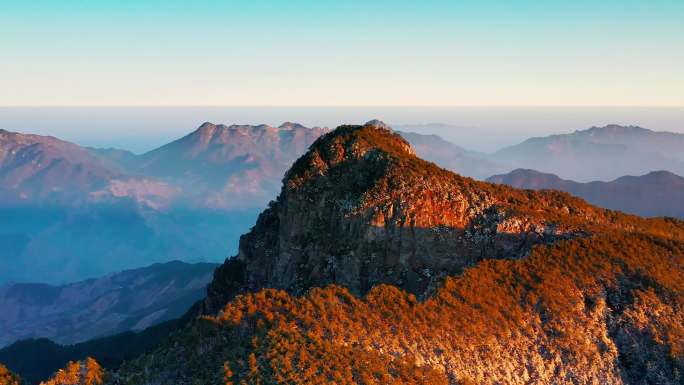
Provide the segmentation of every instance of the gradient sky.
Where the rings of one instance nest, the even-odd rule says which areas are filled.
[[[526,1],[297,1],[124,1],[0,1],[0,105],[82,105],[350,105],[359,106],[392,105],[434,106],[483,105],[534,106],[544,105],[625,106],[684,106],[684,0]]]

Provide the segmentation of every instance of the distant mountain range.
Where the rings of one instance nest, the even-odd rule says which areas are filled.
[[[0,131],[0,217],[8,219],[0,223],[0,258],[7,267],[0,272],[0,283],[10,281],[33,282],[37,275],[46,283],[62,283],[172,259],[220,261],[237,247],[238,237],[249,228],[257,214],[275,194],[285,170],[326,129],[305,127],[294,123],[285,123],[279,127],[259,126],[228,126],[206,123],[185,137],[142,155],[136,155],[123,150],[86,148],[50,137]]]
[[[20,339],[33,338],[49,338],[61,344],[72,344],[129,330],[141,330],[164,321],[179,317],[196,301],[204,297],[206,285],[211,279],[216,265],[207,263],[191,264],[175,261],[107,275],[103,277],[60,286],[54,286],[40,283],[0,284],[0,347]]]
[[[508,166],[509,170],[517,168],[532,169],[555,174],[563,178],[584,182],[598,180],[609,181],[625,175],[641,175],[656,170],[665,170],[684,176],[684,134],[665,132],[658,132],[634,126],[609,125],[604,127],[595,127],[585,130],[579,130],[569,134],[554,135],[529,139],[519,144],[501,149],[489,157],[491,161]]]
[[[125,150],[85,148],[56,138],[0,131],[0,216],[8,219],[0,223],[0,257],[7,267],[0,272],[0,282],[33,280],[38,275],[46,283],[63,283],[173,259],[218,261],[236,250],[239,236],[247,230],[257,214],[276,194],[285,171],[327,129],[286,122],[278,127],[263,125],[220,125],[205,123],[186,136],[144,154],[136,155]],[[624,175],[637,175],[660,169],[684,175],[684,135],[651,131],[642,128],[611,125],[567,134],[531,139],[491,154],[472,152],[434,135],[400,132],[420,156],[457,173],[479,179],[521,168],[535,169],[578,181],[611,180]],[[664,207],[664,211],[643,211],[678,216]]]
[[[182,138],[140,156],[133,167],[128,166],[128,170],[136,174],[159,177],[179,189],[186,206],[229,209],[253,207],[263,208],[277,191],[281,179],[289,164],[306,151],[311,143],[328,129],[318,127],[308,128],[299,124],[287,122],[276,128],[266,125],[235,125],[229,126],[208,123],[203,124],[194,132]]]
[[[86,199],[90,192],[104,188],[110,180],[120,177],[120,173],[108,167],[103,160],[99,159],[86,149],[74,144],[51,137],[21,134],[0,130],[0,204],[5,205],[31,201],[44,203],[48,202],[71,203]]]
[[[487,181],[507,185],[518,188],[533,189],[550,189],[561,190],[582,198],[593,204],[607,208],[648,217],[657,216],[670,216],[684,219],[684,178],[667,171],[656,171],[640,176],[624,176],[609,182],[598,181],[586,183],[581,183],[562,179],[555,175],[532,170],[518,169],[507,174],[491,176]]]
[[[304,152],[312,142],[328,129],[318,127],[308,128],[299,124],[287,122],[276,128],[266,125],[216,125],[206,122],[193,132],[182,138],[139,156],[123,150],[86,148],[51,137],[0,131],[0,205],[23,203],[28,204],[75,206],[85,203],[118,200],[125,198],[152,208],[163,209],[169,206],[218,209],[262,208],[273,196],[288,165]]]
[[[467,150],[436,135],[428,135],[411,132],[402,132],[397,132],[412,145],[418,155],[425,159],[462,175],[472,177],[478,179],[483,179],[493,174],[506,171],[506,167],[491,161],[486,154]]]
[[[610,181],[625,175],[640,175],[657,170],[663,170],[684,176],[684,134],[654,131],[634,126],[607,125],[603,127],[594,127],[584,130],[578,130],[572,133],[533,138],[490,154],[479,153],[467,150],[443,139],[436,135],[427,135],[422,133],[400,132],[414,147],[417,153],[422,157],[460,174],[478,179],[484,179],[491,175],[505,173],[519,168],[537,170],[558,175],[563,178],[584,182],[597,180]],[[447,125],[432,124],[421,126],[402,126],[403,129],[430,129],[443,132],[455,128]]]

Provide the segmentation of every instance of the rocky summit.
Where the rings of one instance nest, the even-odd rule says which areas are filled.
[[[225,286],[235,284],[235,269],[244,269],[240,290],[254,291],[266,287],[276,287],[299,295],[311,287],[333,283],[343,285],[356,294],[363,294],[379,283],[392,284],[420,296],[430,293],[444,276],[460,274],[464,268],[488,258],[519,258],[527,254],[533,245],[587,236],[602,226],[617,226],[609,214],[569,195],[556,192],[527,192],[480,182],[451,173],[417,157],[409,143],[381,122],[373,121],[361,126],[343,126],[315,142],[308,153],[296,161],[285,177],[280,195],[260,216],[255,227],[241,238],[239,254],[218,270],[206,302],[209,313],[219,309],[234,293]]]
[[[108,384],[653,384],[682,384],[684,369],[684,223],[673,219],[647,219],[598,208],[562,192],[521,190],[477,181],[451,173],[417,157],[408,143],[379,121],[360,126],[342,126],[318,139],[285,175],[281,192],[259,218],[252,230],[241,238],[239,253],[216,270],[201,316],[163,341],[157,348],[104,375]]]

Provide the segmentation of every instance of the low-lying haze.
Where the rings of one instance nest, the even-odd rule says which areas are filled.
[[[378,118],[402,130],[437,134],[467,149],[485,152],[492,152],[502,147],[518,143],[530,137],[561,133],[609,124],[636,125],[658,131],[684,132],[684,107],[660,108],[648,107],[406,107],[5,107],[0,109],[0,128],[19,132],[51,135],[86,146],[121,148],[140,153],[150,150],[190,132],[205,121],[229,124],[238,123],[278,125],[285,121],[295,121],[308,126],[327,126],[333,128],[342,123],[359,123]]]

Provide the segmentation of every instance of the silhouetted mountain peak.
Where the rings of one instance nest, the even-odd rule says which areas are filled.
[[[539,189],[552,189],[564,191],[580,197],[599,206],[644,216],[667,216],[684,218],[684,178],[667,171],[655,171],[639,176],[623,176],[609,182],[597,181],[583,183],[562,179],[555,175],[526,169],[517,169],[507,174],[495,175],[486,180],[490,182],[508,185],[516,188]]]
[[[653,171],[645,175],[645,176],[654,178],[673,179],[684,179],[680,176],[671,172],[664,170],[656,170],[658,171]]]
[[[649,133],[654,131],[637,126],[631,125],[626,126],[617,124],[609,124],[604,126],[592,126],[591,128],[584,130],[579,130],[579,132],[585,131],[589,133],[621,133],[625,134],[636,133]]]
[[[0,347],[24,338],[47,337],[59,343],[73,343],[130,329],[139,330],[160,322],[179,316],[197,300],[202,298],[206,283],[210,280],[216,264],[204,263],[184,263],[177,260],[165,263],[158,263],[145,267],[108,274],[104,276],[64,285],[49,285],[41,283],[21,283],[0,285],[0,305],[4,312],[0,314],[0,325],[15,325],[10,328],[0,328]]]
[[[289,133],[295,131],[312,132],[321,133],[326,130],[318,127],[308,128],[298,123],[286,122],[278,127],[274,127],[266,124],[251,125],[245,124],[234,124],[230,126],[205,122],[193,132],[178,141],[170,143],[172,144],[177,142],[186,146],[197,146],[196,150],[204,150],[211,145],[232,145],[239,146],[247,142],[256,143],[270,140],[274,142],[279,141],[279,133]],[[270,149],[263,149],[267,151]]]
[[[656,183],[660,184],[664,186],[670,186],[673,188],[676,186],[684,186],[684,178],[678,175],[668,171],[662,170],[653,171],[641,176],[624,176],[617,179],[613,182],[623,182],[627,181],[638,180],[642,183]]]

